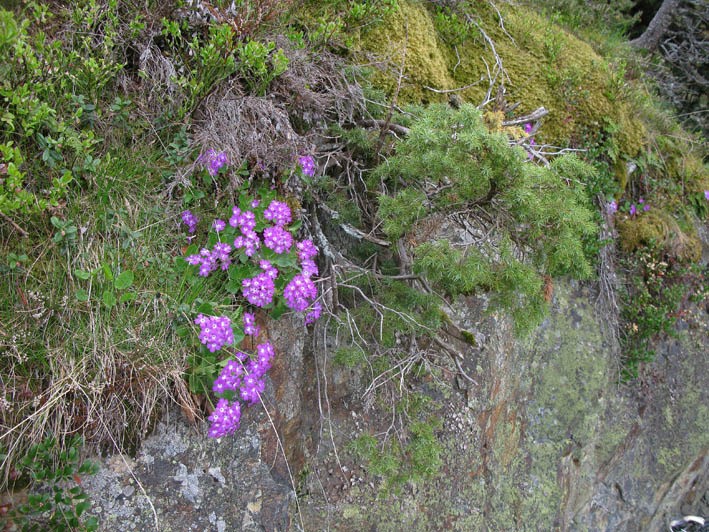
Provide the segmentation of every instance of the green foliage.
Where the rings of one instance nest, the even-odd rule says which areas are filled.
[[[617,0],[612,2],[577,0],[541,0],[543,1],[527,2],[533,7],[541,10],[555,22],[594,40],[599,41],[604,38],[623,35],[637,19],[638,15],[634,16],[629,13],[635,5],[635,0]]]
[[[173,57],[179,74],[171,80],[181,88],[185,96],[178,111],[178,116],[183,117],[194,109],[195,105],[213,90],[216,85],[237,71],[236,60],[233,53],[236,42],[236,36],[232,27],[226,24],[210,25],[206,36],[192,30],[186,22],[162,18],[162,34]],[[165,104],[171,105],[172,101]]]
[[[360,347],[354,346],[345,346],[337,348],[333,356],[333,361],[336,365],[348,368],[354,368],[362,364],[366,360],[366,356],[364,352]]]
[[[709,295],[709,287],[700,268],[694,268],[667,258],[663,254],[661,248],[651,246],[624,257],[623,266],[631,271],[631,283],[621,295],[623,300],[628,302],[621,309],[623,332],[621,340],[623,366],[621,372],[621,380],[627,381],[637,378],[641,364],[651,362],[655,359],[654,344],[663,337],[676,335],[674,327],[679,316],[683,315],[688,297],[691,293],[698,302]]]
[[[592,274],[591,257],[587,255],[584,239],[593,237],[597,232],[584,182],[594,180],[595,170],[574,156],[560,157],[549,169],[528,163],[520,152],[511,148],[505,135],[488,131],[478,110],[467,104],[458,111],[444,105],[432,105],[412,124],[410,134],[397,147],[396,153],[374,171],[372,181],[379,179],[390,193],[380,196],[378,215],[385,233],[394,240],[407,235],[413,246],[415,271],[431,280],[452,296],[469,293],[482,289],[492,291],[499,303],[512,311],[520,330],[527,330],[540,321],[544,313],[542,276],[572,275],[577,278],[587,278]],[[484,223],[493,208],[499,227],[498,238],[456,250],[446,239],[425,243],[418,242],[427,225],[441,225],[440,217],[460,213]]]
[[[0,129],[0,145],[1,163],[7,178],[0,181],[0,209],[6,213],[35,213],[57,205],[66,194],[69,185],[75,177],[87,176],[95,172],[98,162],[94,150],[100,142],[92,129],[96,124],[99,100],[107,86],[112,83],[122,66],[112,55],[117,22],[114,3],[107,10],[99,9],[94,2],[89,2],[71,12],[72,43],[51,39],[44,31],[53,16],[46,5],[30,4],[23,16],[0,9],[0,120],[4,126]],[[99,46],[91,39],[99,26],[103,43]]]
[[[426,211],[426,196],[422,191],[412,188],[403,190],[394,197],[386,196],[380,196],[378,217],[383,221],[382,229],[390,238],[395,239],[399,238],[411,229],[416,222],[423,217]]]
[[[375,26],[390,14],[398,9],[398,0],[383,0],[375,2],[359,0],[331,0],[321,1],[309,0],[305,5],[297,4],[298,12],[293,14],[293,18],[298,24],[308,27],[307,37],[312,47],[317,47],[341,44],[348,48],[352,47],[360,34]]]
[[[256,95],[263,96],[271,82],[286,71],[288,66],[288,60],[282,48],[275,50],[275,44],[271,41],[264,43],[257,41],[250,40],[244,43],[240,43],[237,49],[239,60],[238,70],[244,79],[250,90]]]
[[[57,441],[53,438],[48,438],[41,443],[31,447],[25,457],[21,460],[17,473],[28,478],[33,486],[28,498],[28,502],[10,510],[8,516],[11,522],[23,531],[51,530],[56,531],[75,531],[79,530],[92,531],[98,529],[98,521],[95,517],[81,518],[91,505],[89,498],[81,486],[81,477],[94,474],[99,470],[94,464],[82,461],[79,452],[82,441],[76,436],[67,442],[66,449],[55,457]]]
[[[349,448],[358,458],[367,462],[367,468],[372,474],[382,477],[383,481],[382,492],[386,494],[390,490],[398,491],[406,482],[421,482],[433,477],[438,473],[442,465],[441,453],[442,447],[433,430],[440,428],[440,421],[436,418],[430,418],[424,421],[414,421],[407,427],[408,437],[406,442],[391,440],[381,443],[372,435],[365,433],[356,438],[349,444]]]

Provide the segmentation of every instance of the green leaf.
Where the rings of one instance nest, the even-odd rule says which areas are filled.
[[[200,313],[208,315],[212,315],[214,311],[212,304],[209,302],[204,302],[197,307],[197,312]]]
[[[91,273],[83,270],[78,269],[74,271],[74,276],[78,278],[78,279],[85,280],[89,279],[91,275]]]
[[[275,306],[271,311],[269,316],[274,320],[278,319],[281,316],[287,311],[289,310],[284,301],[280,299]]]
[[[88,532],[92,532],[97,530],[98,528],[98,519],[94,516],[90,516],[84,524],[84,526],[87,531]]]
[[[109,281],[112,281],[114,278],[113,272],[108,264],[104,263],[102,266],[105,278]]]
[[[136,293],[134,292],[125,292],[127,293],[123,293],[119,299],[120,304],[121,303],[126,303],[132,301],[136,299]]]
[[[103,293],[103,301],[105,305],[109,308],[111,308],[116,305],[117,301],[115,295],[109,290],[105,290]]]
[[[85,501],[78,503],[75,507],[75,509],[77,517],[80,517],[84,512],[90,508],[91,504],[91,503],[87,501]]]
[[[224,287],[227,292],[231,294],[235,294],[241,290],[242,286],[241,280],[231,279],[233,280],[228,281]]]
[[[87,291],[83,289],[80,289],[76,291],[75,296],[77,300],[77,301],[84,302],[88,301],[89,297],[89,295]]]
[[[123,272],[115,278],[114,287],[118,290],[124,290],[128,288],[133,284],[134,278],[134,273],[130,270],[128,270]]]

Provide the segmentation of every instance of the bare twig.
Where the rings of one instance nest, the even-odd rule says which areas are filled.
[[[486,78],[483,76],[478,81],[468,84],[464,86],[452,89],[438,89],[431,87],[427,86],[423,86],[424,89],[440,94],[445,94],[458,92],[466,90],[470,88],[479,85]]]
[[[504,126],[509,126],[532,122],[536,121],[547,115],[550,112],[542,106],[531,113],[514,119],[503,121],[502,124]]]
[[[28,232],[22,228],[8,216],[0,211],[0,216],[11,225],[12,225],[14,229],[20,233],[25,238],[29,236]]]

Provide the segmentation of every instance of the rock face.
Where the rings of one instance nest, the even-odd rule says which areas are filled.
[[[709,336],[706,309],[695,309],[679,322],[677,335],[657,345],[657,358],[638,383],[619,386],[616,356],[602,334],[603,314],[595,307],[596,293],[585,284],[562,284],[555,287],[550,316],[529,339],[515,340],[507,317],[487,313],[484,298],[468,298],[458,301],[456,311],[462,327],[476,331],[477,347],[467,347],[464,369],[479,385],[455,377],[456,368],[441,358],[439,378],[418,380],[414,390],[431,398],[432,413],[442,421],[435,434],[443,449],[441,472],[430,480],[406,483],[399,490],[382,490],[384,484],[347,445],[360,433],[376,433],[393,412],[385,400],[363,401],[362,393],[367,382],[365,373],[332,365],[334,342],[320,329],[308,340],[297,323],[274,324],[271,335],[281,356],[266,397],[270,418],[261,407],[251,407],[237,436],[218,442],[206,439],[204,427],[190,427],[176,415],[170,416],[144,444],[135,459],[117,456],[105,460],[100,475],[86,481],[104,530],[143,528],[166,530],[349,530],[666,530],[670,520],[689,514],[709,516],[709,411],[704,377],[708,368]],[[280,429],[277,439],[270,420]],[[290,473],[282,457],[287,455]]]

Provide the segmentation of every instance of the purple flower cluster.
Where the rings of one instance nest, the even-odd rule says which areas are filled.
[[[308,155],[298,157],[298,163],[301,168],[303,174],[307,176],[313,177],[315,174],[316,165],[315,167],[315,161],[313,157]]]
[[[193,234],[196,230],[198,222],[198,218],[189,210],[184,210],[181,215],[182,220],[188,227],[188,232]]]
[[[222,369],[219,375],[213,384],[212,390],[216,393],[223,393],[227,391],[236,391],[241,382],[241,379],[245,372],[242,364],[230,358]],[[248,356],[240,352],[239,354],[245,358]]]
[[[631,204],[628,211],[631,217],[635,216],[641,212],[646,212],[650,210],[650,205],[646,204],[643,198],[639,198],[637,206],[635,203]]]
[[[310,325],[319,319],[321,315],[322,311],[322,305],[320,301],[315,301],[312,305],[310,310],[305,316],[304,320],[306,325]]]
[[[265,271],[252,278],[247,278],[242,281],[242,293],[249,303],[253,305],[261,308],[266,306],[272,302],[275,291],[273,272],[277,275],[277,270],[273,267],[271,270]]]
[[[201,155],[198,160],[201,163],[205,166],[208,172],[212,177],[216,176],[222,167],[228,164],[228,158],[224,152],[217,152],[213,149],[209,149]]]
[[[273,200],[264,212],[264,219],[271,221],[277,226],[282,227],[291,222],[292,215],[290,209],[286,203]]]
[[[241,411],[241,404],[237,401],[231,403],[226,399],[222,398],[218,402],[215,409],[208,418],[211,424],[208,435],[213,438],[220,438],[227,435],[232,434],[238,429],[240,423]]]
[[[234,206],[228,219],[215,219],[210,226],[219,240],[210,249],[206,247],[184,259],[190,264],[198,267],[199,276],[207,276],[218,269],[227,270],[234,265],[243,265],[247,270],[257,263],[261,271],[252,277],[244,279],[242,271],[235,271],[231,279],[241,279],[241,295],[250,306],[262,308],[271,304],[276,294],[276,282],[283,274],[269,261],[258,254],[262,247],[284,257],[274,260],[291,275],[295,254],[300,271],[286,284],[282,294],[288,307],[305,315],[305,323],[310,324],[319,318],[323,308],[317,299],[318,290],[313,278],[319,273],[315,260],[318,250],[311,240],[296,241],[287,227],[293,217],[290,207],[285,202],[272,200],[264,210],[259,209],[260,201],[255,199],[250,202],[251,211]],[[264,376],[271,366],[275,353],[271,343],[263,343],[256,346],[255,358],[232,348],[233,358],[227,361],[213,384],[212,390],[217,394],[238,394],[219,399],[215,410],[209,417],[210,422],[209,437],[218,438],[235,432],[240,425],[241,401],[248,403],[258,402],[265,388]],[[225,316],[206,316],[200,313],[194,321],[200,328],[199,340],[212,353],[228,345],[234,345],[235,341],[231,320]],[[221,167],[229,162],[224,154],[209,150],[200,159],[211,175],[216,175]],[[242,321],[244,334],[256,338],[261,334],[253,312],[244,311]],[[315,175],[315,160],[310,156],[303,156],[298,161],[305,175]],[[198,220],[190,211],[184,211],[182,219],[192,234],[196,231]]]
[[[200,326],[201,330],[199,336],[201,343],[205,345],[210,352],[216,352],[225,345],[232,345],[234,341],[234,337],[230,319],[225,316],[205,316],[200,313],[194,322]]]
[[[256,359],[250,359],[245,353],[237,352],[236,360],[232,359],[228,360],[215,381],[212,388],[215,393],[221,394],[230,391],[234,392],[238,390],[242,400],[249,403],[258,402],[260,394],[265,390],[264,376],[271,367],[271,362],[275,355],[275,351],[272,345],[267,342],[256,346],[257,355]],[[209,431],[209,437],[218,438],[234,432],[238,428],[241,413],[240,404],[237,400],[231,403],[225,399],[220,399],[215,410],[209,418],[211,425]]]
[[[206,248],[202,248],[198,254],[190,255],[184,259],[191,265],[199,265],[199,275],[205,277],[218,268],[218,263],[221,263],[221,270],[227,270],[231,263],[230,253],[232,249],[231,246],[225,243],[216,243],[211,251]]]
[[[252,313],[244,312],[243,318],[244,334],[256,337],[260,333],[260,328],[256,325],[255,320],[255,315]]]
[[[291,234],[286,230],[279,226],[273,226],[265,229],[263,233],[264,241],[264,245],[278,254],[287,253],[291,248],[293,240]]]
[[[312,300],[317,297],[317,288],[312,280],[303,274],[300,274],[295,276],[286,286],[283,293],[286,303],[288,307],[299,312],[303,312],[308,309]]]

